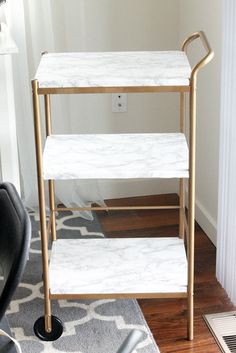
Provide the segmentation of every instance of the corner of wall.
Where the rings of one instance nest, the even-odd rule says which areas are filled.
[[[213,244],[216,246],[217,234],[217,223],[198,199],[196,199],[196,220],[198,224],[199,224]]]

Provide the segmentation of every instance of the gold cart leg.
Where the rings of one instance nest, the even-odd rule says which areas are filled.
[[[194,249],[195,227],[195,173],[196,151],[196,81],[194,75],[191,82],[190,101],[190,120],[189,153],[189,186],[188,190],[189,202],[189,219],[188,224],[189,228],[188,255],[188,339],[193,340],[194,332],[193,334],[194,318],[194,302],[193,298],[194,294]]]
[[[180,207],[179,214],[179,237],[182,239],[184,239],[185,231],[185,224],[184,220],[185,214],[185,183],[184,179],[180,179],[179,184],[179,203]]]
[[[184,219],[185,215],[185,184],[184,179],[180,179],[179,184],[179,204],[180,208],[179,213],[179,237],[183,239],[185,234],[185,223]],[[183,92],[181,92],[180,95],[180,132],[183,133],[185,132],[185,96]]]
[[[196,151],[196,87],[198,71],[210,62],[213,58],[214,54],[203,31],[200,31],[195,33],[185,40],[182,46],[182,50],[186,53],[190,43],[199,38],[207,53],[192,69],[190,80],[190,92],[189,117],[190,115],[189,124],[190,122],[189,131],[189,173],[188,196],[189,201],[188,210],[189,210],[188,217],[187,247],[188,263],[188,339],[193,340],[194,307],[193,299],[194,291],[194,251],[195,223],[195,173]]]
[[[56,234],[56,224],[55,209],[55,195],[54,182],[53,180],[49,180],[48,184],[49,186],[49,200],[51,215],[51,231],[52,241],[54,241],[57,239]]]
[[[55,189],[54,182],[53,180],[49,180],[48,184],[49,190],[49,200],[51,223],[51,232],[52,240],[55,241],[56,239],[56,224],[55,211],[54,213],[55,207]],[[45,95],[44,97],[45,109],[46,135],[50,136],[52,132],[51,117],[51,110],[50,95]]]
[[[47,237],[46,220],[45,199],[45,195],[43,175],[42,158],[42,152],[41,131],[40,112],[39,103],[38,88],[38,84],[37,80],[32,81],[33,95],[34,122],[35,133],[36,153],[37,167],[38,185],[39,203],[40,217],[41,237],[42,259],[43,270],[44,286],[44,292],[45,314],[45,328],[46,332],[51,332],[52,328],[51,319],[51,305],[49,293],[49,279],[48,256],[48,244]]]

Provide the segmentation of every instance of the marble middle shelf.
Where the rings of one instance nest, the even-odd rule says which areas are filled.
[[[107,238],[99,239],[60,239],[54,242],[52,248],[49,270],[50,282],[50,293],[55,296],[66,295],[90,295],[96,297],[104,295],[110,295],[116,297],[122,297],[122,294],[128,297],[143,297],[153,295],[154,298],[156,293],[180,293],[183,297],[187,291],[187,263],[184,244],[183,240],[176,237],[171,238],[116,238],[111,239]]]
[[[163,178],[189,178],[188,165],[188,148],[185,135],[181,133],[142,133],[140,134],[91,134],[69,135],[52,135],[47,138],[43,155],[43,175],[45,180],[94,179]]]

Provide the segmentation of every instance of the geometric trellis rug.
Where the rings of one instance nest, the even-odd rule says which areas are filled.
[[[95,300],[68,300],[52,301],[52,313],[63,321],[64,330],[62,335],[58,340],[51,342],[47,342],[41,341],[34,335],[33,326],[37,318],[43,315],[42,275],[39,230],[39,216],[35,213],[31,213],[32,233],[30,256],[21,283],[18,288],[7,312],[7,316],[14,335],[21,345],[23,353],[64,353],[68,352],[85,353],[115,353],[125,338],[131,330],[136,328],[143,331],[143,336],[134,353],[158,353],[159,351],[136,300],[132,299],[116,300],[117,299]],[[57,218],[57,233],[59,238],[99,238],[103,237],[99,223],[95,214],[93,221],[89,221],[68,212],[60,212]]]

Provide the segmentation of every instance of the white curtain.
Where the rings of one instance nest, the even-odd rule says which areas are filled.
[[[222,60],[222,80],[221,85],[222,89],[221,93],[222,97],[221,114],[220,141],[219,187],[218,229],[217,242],[217,277],[219,281],[225,289],[233,303],[236,304],[236,64],[236,4],[235,0],[224,0],[224,8]]]
[[[52,10],[52,2],[54,7],[60,4],[49,0],[7,0],[7,7],[6,20],[19,49],[19,54],[14,57],[14,73],[15,89],[17,129],[21,174],[23,195],[26,205],[30,207],[36,207],[38,203],[35,154],[33,121],[31,91],[31,80],[34,76],[37,67],[40,60],[41,53],[46,50],[50,52],[57,51],[66,51],[67,44],[62,36],[60,38],[60,31],[55,37],[54,24],[54,14]],[[76,205],[84,206],[94,202],[102,203],[98,183],[94,181],[88,183],[84,182],[57,183],[56,187],[57,201],[63,203],[67,206]],[[55,118],[53,121],[54,133],[71,133],[70,102],[70,98],[61,96],[54,98],[53,115]],[[82,215],[87,218],[92,218],[91,212],[83,212]],[[85,40],[86,33],[83,34]]]

